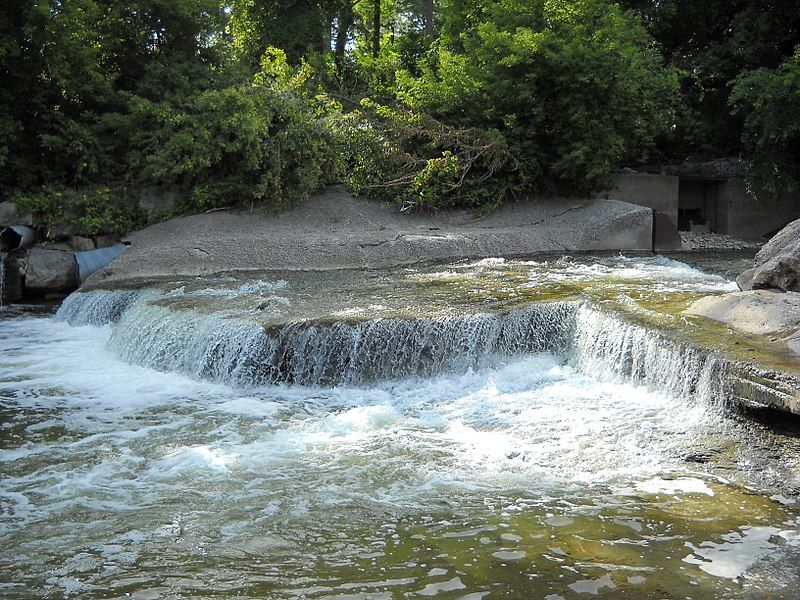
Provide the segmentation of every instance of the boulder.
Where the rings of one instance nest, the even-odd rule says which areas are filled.
[[[15,202],[7,201],[0,203],[0,226],[21,225],[32,226],[33,222],[33,215],[28,211],[22,211]]]
[[[91,238],[79,236],[72,236],[69,240],[69,247],[76,251],[86,251],[95,249],[95,242]]]
[[[784,291],[800,291],[800,220],[796,220],[785,227],[766,244],[757,254],[754,267],[741,274],[737,279],[737,283],[742,290],[760,289],[776,289]]]
[[[0,255],[0,260],[2,260],[2,269],[0,269],[0,298],[0,305],[16,302],[22,299],[23,293],[22,274],[25,265],[26,251],[22,250],[18,250],[7,254]]]
[[[755,290],[737,292],[716,296],[708,296],[695,301],[685,312],[690,315],[702,316],[727,325],[744,332],[761,335],[775,335],[783,337],[796,333],[800,326],[800,293],[794,292],[785,293],[765,290]]]
[[[97,235],[95,239],[96,248],[100,249],[114,246],[118,244],[119,240],[116,236],[106,235]]]
[[[171,216],[180,197],[180,189],[176,186],[154,186],[144,188],[140,190],[137,196],[137,201],[139,206],[147,215],[148,222],[152,222],[163,216]]]
[[[84,237],[87,236],[86,228],[78,223],[66,219],[50,227],[48,233],[48,237],[57,240],[67,240],[73,237],[78,236]]]
[[[29,254],[25,280],[25,289],[37,293],[47,293],[69,291],[77,288],[80,284],[76,259],[72,252],[68,252],[38,248],[34,248]]]
[[[690,315],[705,317],[746,333],[767,336],[773,341],[781,341],[795,354],[800,356],[800,293],[765,290],[753,290],[730,293],[719,296],[708,296],[695,301],[685,312]]]

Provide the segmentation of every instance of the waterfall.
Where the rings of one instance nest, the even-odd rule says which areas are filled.
[[[436,319],[382,319],[359,322],[336,321],[329,323],[296,322],[266,329],[253,321],[215,316],[178,315],[166,308],[139,302],[125,313],[112,334],[109,345],[124,360],[162,370],[176,371],[192,376],[241,385],[259,385],[282,382],[309,385],[356,385],[375,380],[422,376],[477,366],[494,357],[520,354],[524,352],[563,351],[567,341],[562,334],[569,329],[564,324],[574,315],[574,306],[568,303],[533,305],[501,315],[484,314]]]
[[[55,315],[57,320],[64,321],[74,326],[83,326],[87,325],[98,326],[117,323],[124,312],[128,310],[137,300],[142,300],[153,296],[156,292],[146,291],[122,290],[98,290],[90,292],[74,292],[65,299]]]
[[[397,379],[412,376],[426,376],[447,371],[475,367],[496,357],[546,351],[563,354],[570,344],[569,337],[577,304],[573,302],[532,304],[503,314],[489,313],[438,318],[380,319],[363,321],[293,322],[268,328],[251,319],[172,309],[149,302],[153,293],[129,291],[94,291],[70,295],[58,312],[56,317],[73,325],[97,325],[116,323],[108,345],[120,357],[129,362],[165,371],[175,371],[195,377],[239,385],[261,385],[281,382],[310,385],[358,384],[379,379]]]
[[[635,382],[653,390],[679,397],[696,397],[712,404],[723,404],[728,395],[725,383],[730,364],[723,359],[716,357],[711,351],[673,340],[656,330],[628,322],[612,312],[602,310],[584,303],[578,310],[569,356],[570,363],[581,371],[602,379],[616,379]]]
[[[159,305],[155,290],[77,292],[68,297],[56,317],[73,325],[113,325],[108,347],[120,358],[130,363],[238,386],[255,386],[279,383],[307,385],[359,385],[378,380],[425,376],[480,367],[502,358],[528,353],[549,352],[563,356],[570,366],[601,380],[630,381],[676,397],[695,398],[720,407],[728,402],[794,408],[797,380],[785,381],[748,364],[728,360],[709,350],[669,336],[668,332],[632,323],[618,313],[581,301],[532,303],[503,313],[480,313],[460,316],[287,322],[279,325],[266,325],[247,315],[209,314]]]

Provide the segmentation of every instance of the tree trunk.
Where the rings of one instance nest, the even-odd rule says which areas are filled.
[[[435,36],[434,21],[434,0],[426,0],[425,27],[425,31],[428,37],[433,40]]]
[[[381,9],[380,0],[374,0],[373,23],[373,28],[372,51],[373,57],[377,58],[379,56],[380,48],[381,24]]]
[[[354,13],[352,3],[347,2],[340,11],[337,18],[337,28],[334,51],[336,68],[341,73],[344,68],[345,52],[350,30],[354,23]]]
[[[329,53],[332,49],[332,42],[331,35],[333,18],[329,15],[325,15],[323,23],[323,27],[322,31],[321,40],[322,53]]]

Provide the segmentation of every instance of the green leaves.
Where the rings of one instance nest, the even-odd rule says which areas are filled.
[[[362,112],[349,115],[341,130],[343,145],[353,158],[347,173],[347,182],[358,195],[395,201],[401,204],[404,210],[426,210],[458,207],[467,208],[480,212],[489,210],[507,199],[517,184],[517,162],[510,153],[504,138],[497,131],[485,131],[473,128],[461,129],[450,127],[423,113],[385,106],[365,100]]]
[[[205,209],[216,206],[249,205],[261,204],[273,209],[282,208],[317,189],[327,181],[326,174],[335,176],[341,170],[333,166],[339,159],[332,135],[324,120],[329,108],[323,100],[311,95],[304,86],[308,73],[289,67],[282,52],[270,48],[262,61],[264,68],[256,76],[253,83],[203,90],[189,96],[154,103],[140,98],[132,98],[130,170],[139,174],[139,184],[178,184],[187,191],[187,209]]]
[[[800,179],[800,45],[794,54],[775,69],[762,68],[744,72],[734,82],[730,99],[730,103],[736,113],[744,117],[743,140],[750,158],[747,171],[747,183],[752,193],[757,197],[776,197],[785,192],[797,189]]]
[[[675,72],[664,66],[649,37],[635,16],[601,0],[583,0],[579,2],[505,0],[481,5],[474,13],[473,21],[450,46],[440,45],[436,56],[420,77],[398,76],[399,99],[456,127],[495,129],[503,135],[520,166],[528,191],[586,192],[604,186],[609,174],[627,161],[643,161],[654,144],[656,136],[670,127],[678,88]]]

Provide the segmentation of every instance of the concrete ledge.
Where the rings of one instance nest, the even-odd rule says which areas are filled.
[[[278,215],[241,211],[222,211],[176,218],[136,232],[129,237],[130,249],[107,268],[90,277],[85,287],[108,286],[127,281],[174,276],[195,276],[235,270],[310,270],[386,268],[429,262],[497,256],[511,257],[551,252],[570,252],[600,250],[651,251],[653,218],[651,209],[611,200],[544,198],[510,204],[483,218],[477,219],[469,212],[455,211],[426,215],[400,213],[396,205],[355,199],[342,189],[334,188],[325,193],[309,198],[293,209]]]

